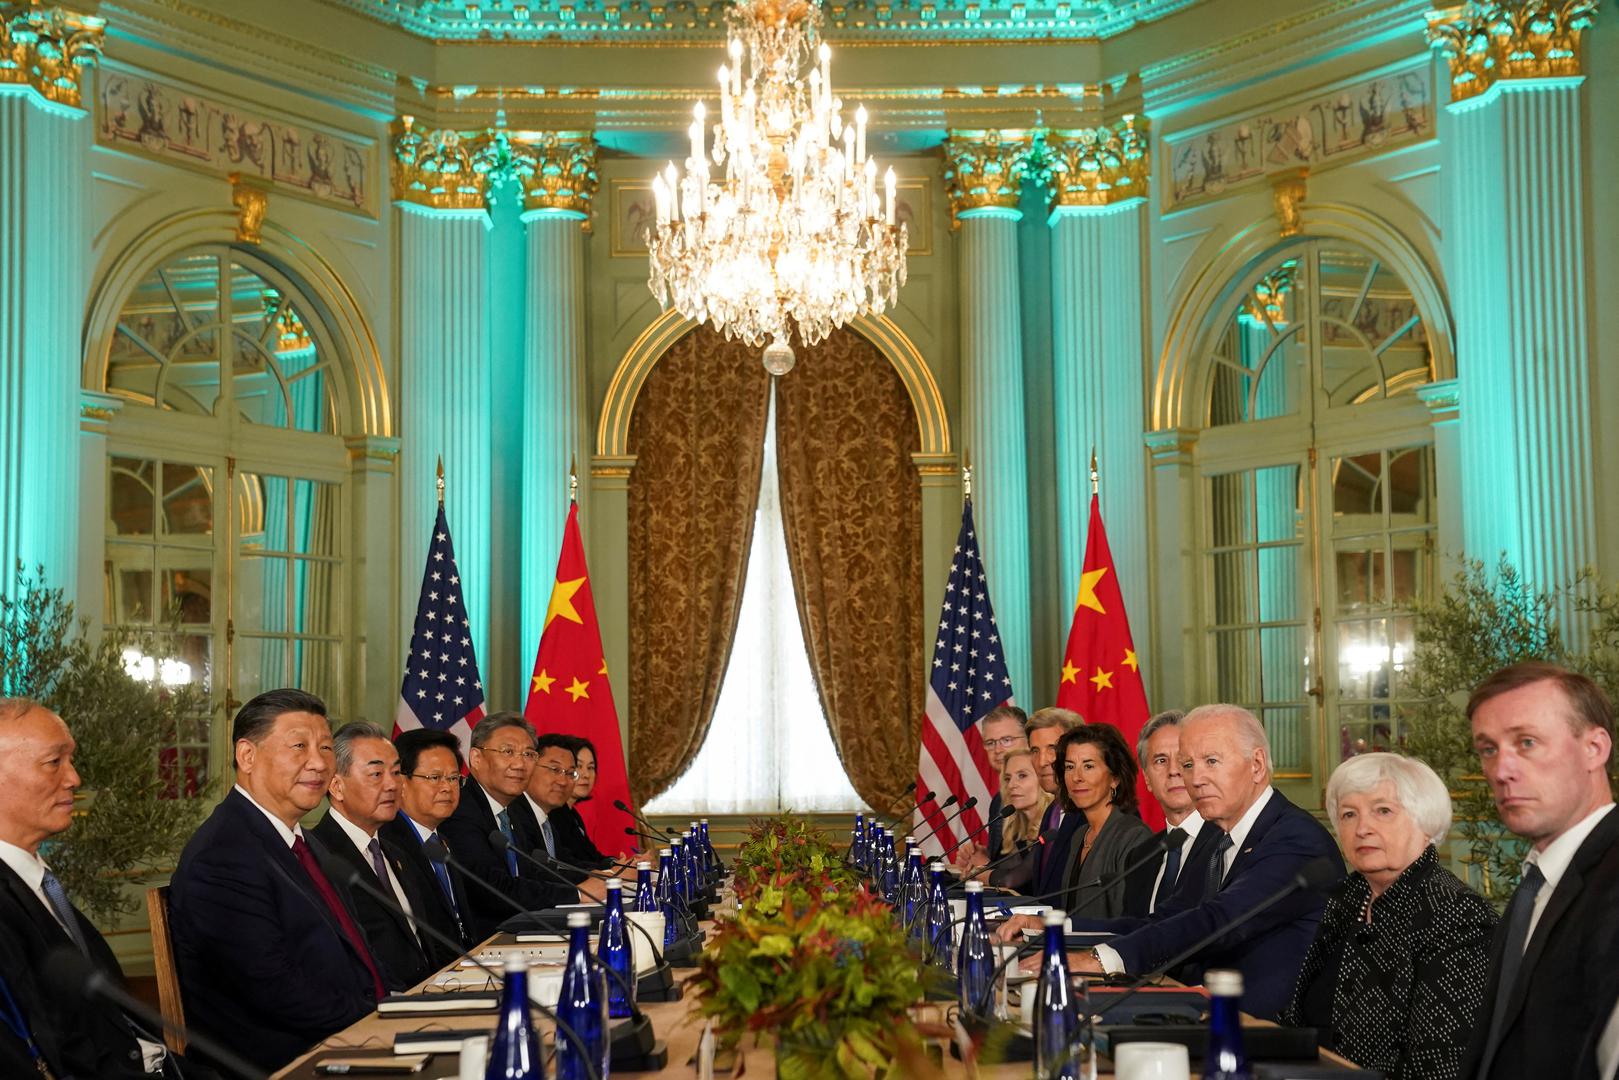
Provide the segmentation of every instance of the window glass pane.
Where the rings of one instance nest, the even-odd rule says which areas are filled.
[[[1391,452],[1388,470],[1389,511],[1391,515],[1400,516],[1410,515],[1421,521],[1431,520],[1429,504],[1432,485],[1432,450],[1428,447],[1419,447],[1406,450]]]
[[[1334,458],[1332,473],[1334,514],[1341,519],[1348,519],[1334,524],[1337,531],[1366,529],[1370,523],[1366,520],[1371,517],[1381,518],[1382,468],[1382,456],[1378,451],[1353,456]]]
[[[1383,603],[1384,554],[1380,547],[1375,549],[1339,550],[1335,553],[1335,575],[1338,588],[1337,593],[1339,612],[1355,611]]]
[[[168,621],[177,617],[181,624],[210,624],[212,617],[212,552],[202,552],[196,564],[184,567],[173,565],[174,560],[166,559],[161,577],[163,589],[162,608],[164,620]]]
[[[1258,705],[1260,698],[1255,631],[1249,629],[1212,631],[1216,683],[1215,688],[1216,700],[1248,706]]]
[[[290,665],[287,685],[303,688],[319,697],[334,713],[344,699],[340,663],[340,647],[337,643],[302,640],[297,640],[288,644],[287,654]]]
[[[151,625],[156,601],[153,594],[154,578],[152,547],[109,542],[106,553],[108,582],[107,611],[111,612],[115,622],[121,625]]]
[[[292,611],[291,629],[296,633],[318,635],[336,635],[340,632],[338,583],[339,579],[339,565],[333,562],[296,559],[290,560]]]
[[[1290,702],[1303,700],[1307,685],[1307,638],[1305,628],[1301,625],[1266,627],[1260,630],[1260,651],[1263,700],[1267,702]]]
[[[1258,619],[1263,622],[1287,621],[1301,619],[1305,616],[1301,601],[1302,550],[1298,545],[1264,548],[1258,550]]]
[[[1254,552],[1249,549],[1214,554],[1211,558],[1213,578],[1213,612],[1215,625],[1227,625],[1249,623],[1255,620],[1255,595]]]
[[[234,586],[234,620],[238,632],[251,634],[264,631],[282,633],[289,631],[287,605],[288,583],[288,560],[282,557],[253,555],[244,552],[237,563]]]
[[[1252,515],[1247,494],[1248,474],[1238,472],[1209,477],[1209,507],[1212,546],[1225,547],[1252,542]]]
[[[210,254],[185,254],[148,273],[133,289],[119,315],[108,357],[108,389],[144,404],[157,404],[160,394],[162,407],[204,415],[209,414],[218,395],[217,315],[218,285],[218,260]]]
[[[108,530],[110,535],[151,538],[155,529],[153,477],[154,464],[149,461],[124,457],[112,457],[109,462],[109,483]]]
[[[166,536],[194,536],[205,537],[211,534],[213,525],[212,471],[209,467],[167,463],[163,467],[163,527]]]
[[[1359,700],[1387,699],[1390,693],[1391,658],[1387,619],[1343,621],[1338,628],[1338,688],[1340,697]]]
[[[1291,772],[1309,770],[1312,710],[1304,705],[1262,708],[1260,715],[1271,743],[1272,767],[1274,771]]]
[[[301,554],[334,557],[338,554],[336,512],[338,504],[338,485],[309,480],[299,479],[291,482],[290,489],[291,502],[287,542],[287,550]]]
[[[1257,538],[1260,543],[1266,543],[1296,539],[1299,534],[1299,465],[1283,465],[1254,470],[1254,495]]]
[[[1211,426],[1240,423],[1244,418],[1250,383],[1249,376],[1226,364],[1218,363],[1214,366],[1213,387],[1211,392],[1210,421]]]

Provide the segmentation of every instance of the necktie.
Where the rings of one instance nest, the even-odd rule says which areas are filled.
[[[429,860],[429,864],[432,868],[456,922],[458,930],[464,940],[465,934],[458,906],[455,899],[453,887],[447,869],[443,863]],[[428,838],[429,842],[436,841],[443,843],[435,831]]]
[[[514,838],[508,811],[503,809],[497,814],[497,821],[501,832],[509,844],[513,842]],[[516,855],[509,845],[504,852],[509,875],[514,878],[519,877]]]
[[[1222,832],[1208,867],[1205,891],[1204,896],[1206,900],[1219,892],[1225,872],[1224,856],[1235,844],[1228,833]]]
[[[54,915],[62,925],[75,945],[86,957],[90,955],[86,940],[80,927],[75,913],[62,885],[52,872],[46,869],[42,881],[42,891],[52,907]]]
[[[1503,1036],[1507,1009],[1521,966],[1528,939],[1529,927],[1537,895],[1545,883],[1545,879],[1537,864],[1529,863],[1509,903],[1505,918],[1506,930],[1500,974],[1496,982],[1496,997],[1489,1035],[1478,1076],[1487,1077]]]
[[[548,818],[541,821],[541,833],[549,856],[554,859],[556,858],[556,851],[553,831]]]
[[[331,882],[324,873],[304,839],[300,836],[294,838],[291,850],[314,885],[317,892],[337,922],[343,935],[356,950],[372,978],[375,993],[378,1000],[386,996],[386,991],[368,947]]]
[[[381,849],[379,838],[374,836],[370,839],[367,849],[370,856],[373,868],[379,880],[379,887],[394,903],[398,904],[398,897],[393,887]]]
[[[1153,909],[1155,913],[1161,910],[1174,889],[1180,868],[1182,847],[1175,847],[1166,853],[1162,877],[1160,881],[1153,900]]]

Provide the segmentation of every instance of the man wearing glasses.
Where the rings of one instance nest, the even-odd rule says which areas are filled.
[[[404,868],[404,887],[418,916],[465,947],[475,943],[468,934],[466,884],[458,872],[444,864],[431,862],[423,852],[423,845],[434,839],[444,842],[437,830],[459,805],[463,781],[461,752],[458,739],[447,731],[419,728],[404,731],[394,740],[403,777],[399,800],[400,810],[393,820],[381,826],[380,835],[400,853]],[[428,936],[422,942],[434,967],[441,967],[456,958],[454,953]]]
[[[542,841],[529,809],[521,798],[538,761],[533,731],[520,714],[506,710],[485,716],[472,730],[469,766],[471,777],[454,812],[441,823],[439,831],[456,859],[490,888],[532,911],[593,899],[522,862],[511,848],[495,846],[490,835],[497,830],[523,851],[532,850]],[[467,891],[472,939],[483,940],[515,913],[488,889],[475,886]]]
[[[1024,729],[1027,719],[1025,710],[1007,703],[994,709],[979,722],[984,747],[998,782],[1007,756],[1015,750],[1026,750],[1029,743]],[[1001,796],[997,789],[987,809],[988,821],[987,844],[980,845],[977,838],[962,849],[966,853],[956,860],[964,877],[1000,856],[1002,847]]]

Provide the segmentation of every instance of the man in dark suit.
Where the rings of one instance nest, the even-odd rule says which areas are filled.
[[[1324,856],[1343,867],[1337,844],[1317,821],[1270,786],[1269,743],[1260,721],[1246,710],[1231,705],[1210,705],[1191,711],[1180,725],[1181,771],[1205,825],[1215,830],[1215,848],[1208,860],[1201,902],[1180,909],[1172,895],[1164,914],[1070,961],[1078,971],[1141,974],[1156,968],[1285,886],[1306,864]],[[1184,981],[1197,982],[1209,968],[1235,968],[1243,973],[1243,1010],[1263,1018],[1273,1018],[1289,1000],[1302,960],[1312,940],[1326,899],[1320,893],[1295,893],[1206,948],[1177,973]]]
[[[1019,706],[1004,704],[992,710],[979,721],[979,729],[985,750],[996,778],[996,790],[988,805],[986,833],[965,845],[954,859],[957,870],[965,877],[1002,855],[1003,822],[1000,818],[1004,804],[999,789],[999,778],[1003,770],[1006,758],[1010,753],[1029,749],[1025,727],[1029,717]]]
[[[139,1077],[161,1072],[165,1056],[158,1033],[141,1032],[122,1012],[79,995],[64,999],[38,980],[51,950],[75,946],[96,966],[121,983],[123,975],[106,940],[69,900],[62,886],[38,854],[41,842],[68,829],[72,821],[73,794],[81,782],[73,764],[74,740],[61,718],[29,699],[0,698],[0,976],[9,994],[0,994],[0,1030],[6,1033],[0,1064],[21,1060],[24,1071],[7,1066],[6,1076],[37,1076],[35,1054],[58,1076],[117,1078]]]
[[[521,799],[537,760],[533,732],[521,715],[514,712],[496,712],[484,718],[473,728],[469,766],[471,777],[454,812],[439,827],[459,863],[486,885],[468,888],[473,939],[482,940],[513,914],[512,906],[498,898],[501,893],[523,909],[538,910],[601,897],[600,891],[588,897],[589,882],[576,889],[521,861],[515,853],[492,843],[491,834],[498,830],[524,850],[532,850],[542,843],[537,827],[530,831],[532,815]]]
[[[232,732],[237,783],[184,848],[170,884],[171,928],[188,1021],[269,1072],[277,1069],[315,1043],[367,1014],[385,991],[378,966],[361,931],[337,864],[324,865],[298,824],[325,797],[335,764],[325,705],[316,697],[293,688],[264,692],[245,704],[234,718]]]
[[[429,841],[445,842],[437,831],[461,801],[463,778],[460,745],[456,737],[446,731],[420,728],[402,732],[395,740],[402,775],[399,812],[380,828],[380,835],[398,851],[403,862],[402,885],[416,915],[465,948],[475,944],[468,933],[466,883],[455,868],[429,860],[422,849]],[[420,941],[435,968],[449,964],[458,954],[428,934]]]
[[[1464,1058],[1462,1076],[1488,1080],[1529,1077],[1611,1077],[1619,1058],[1619,1032],[1607,1031],[1619,977],[1619,814],[1615,814],[1607,774],[1613,746],[1613,712],[1604,692],[1587,678],[1546,663],[1526,662],[1503,668],[1475,688],[1467,707],[1475,748],[1503,825],[1530,843],[1522,879],[1497,926],[1492,944],[1483,1017]]]
[[[357,885],[350,890],[359,923],[389,989],[402,992],[422,981],[432,971],[424,945],[407,915],[415,918],[411,895],[403,888],[403,858],[391,840],[384,840],[379,829],[396,817],[401,779],[398,752],[380,729],[364,722],[346,724],[333,735],[336,770],[329,787],[330,810],[310,832],[339,867],[346,882],[355,876],[393,901],[391,905]]]

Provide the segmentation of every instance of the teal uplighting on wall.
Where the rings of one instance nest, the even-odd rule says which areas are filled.
[[[78,553],[80,327],[87,289],[89,240],[86,234],[88,125],[84,112],[47,102],[28,87],[0,86],[0,569],[5,593],[13,589],[13,568],[20,560],[31,573],[42,564],[46,583],[76,596]]]

